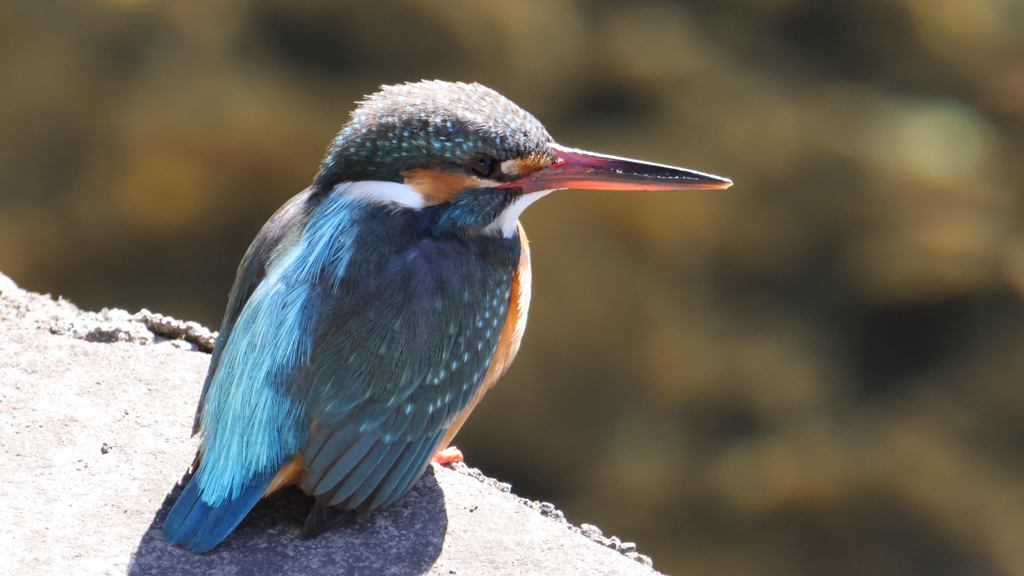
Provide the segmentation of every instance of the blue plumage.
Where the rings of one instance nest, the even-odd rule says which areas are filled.
[[[165,539],[173,544],[181,545],[188,549],[199,553],[208,551],[218,544],[236,527],[263,495],[264,491],[272,479],[273,474],[263,474],[251,478],[235,497],[223,500],[213,507],[202,500],[198,483],[192,481],[185,487],[165,521],[163,531]]]
[[[286,203],[264,226],[239,265],[192,429],[202,435],[195,472],[164,524],[165,539],[198,552],[209,550],[229,534],[265,492],[296,481],[318,501],[306,522],[306,533],[317,533],[346,518],[348,510],[369,510],[395,502],[413,485],[441,444],[449,442],[481,395],[510,364],[521,339],[529,303],[529,257],[517,216],[532,202],[557,188],[663,190],[728,187],[729,180],[678,168],[589,153],[557,145],[534,117],[492,90],[479,85],[432,81],[387,87],[364,100],[334,141],[311,188]]]
[[[489,238],[471,243],[459,235],[435,234],[438,215],[433,210],[401,210],[354,199],[341,187],[324,194],[305,192],[288,203],[266,226],[243,260],[201,401],[197,422],[203,437],[199,467],[165,523],[165,538],[197,552],[208,549],[225,537],[256,502],[278,469],[302,452],[302,487],[324,505],[367,510],[394,502],[418,479],[447,429],[472,398],[485,376],[508,310],[512,278],[520,253],[519,239]]]
[[[218,358],[218,365],[201,409],[200,428],[205,431],[202,448],[204,462],[194,476],[203,501],[215,506],[227,498],[237,498],[252,476],[267,473],[274,474],[289,459],[301,450],[308,432],[303,398],[289,393],[288,384],[296,368],[309,365],[321,300],[317,287],[336,288],[351,255],[359,214],[363,207],[341,194],[321,199],[304,222],[304,229],[291,246],[275,255],[267,263],[265,277],[249,298],[234,324],[231,335]]]

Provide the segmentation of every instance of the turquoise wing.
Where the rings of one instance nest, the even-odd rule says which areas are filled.
[[[259,499],[281,466],[303,449],[308,433],[304,399],[290,394],[289,386],[295,372],[308,364],[320,302],[316,287],[322,281],[334,286],[345,273],[346,261],[355,237],[360,207],[344,197],[316,197],[304,192],[288,203],[268,222],[243,259],[197,410],[195,429],[202,434],[196,471],[164,522],[164,538],[198,552],[209,550],[229,534]]]

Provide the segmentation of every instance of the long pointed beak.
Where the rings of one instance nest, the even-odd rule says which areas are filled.
[[[557,162],[522,179],[502,186],[522,188],[526,193],[538,191],[569,188],[602,190],[655,191],[725,189],[732,185],[732,180],[682,168],[583,151],[552,144],[552,148],[560,158]]]

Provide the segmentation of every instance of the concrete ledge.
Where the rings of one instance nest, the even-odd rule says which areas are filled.
[[[261,502],[233,534],[212,552],[198,556],[165,544],[160,533],[163,520],[180,487],[176,486],[195,453],[195,442],[189,435],[194,410],[209,358],[205,352],[216,336],[200,326],[145,312],[134,315],[119,310],[85,314],[67,302],[23,291],[0,273],[0,421],[0,506],[6,518],[0,525],[0,572],[15,574],[327,574],[656,574],[634,545],[603,536],[595,526],[573,527],[552,505],[527,501],[512,494],[509,487],[462,465],[432,468],[405,498],[385,510],[357,517],[353,522],[313,540],[299,539],[300,526],[313,501],[295,488]]]

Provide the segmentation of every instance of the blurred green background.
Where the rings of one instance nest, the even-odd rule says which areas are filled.
[[[456,439],[471,465],[510,482],[521,495],[556,503],[573,522],[593,522],[653,555],[657,569],[676,574],[1024,574],[1024,60],[1024,2],[1017,0],[719,0],[614,2],[610,0],[444,1],[149,1],[37,2],[0,2],[0,269],[26,289],[63,295],[85,309],[143,307],[218,327],[237,263],[251,239],[278,206],[311,182],[326,146],[358,100],[381,84],[433,78],[482,82],[533,112],[562,144],[684,166],[734,178],[731,191],[649,194],[565,191],[537,203],[523,217],[534,251],[534,299],[527,336],[517,362]]]

